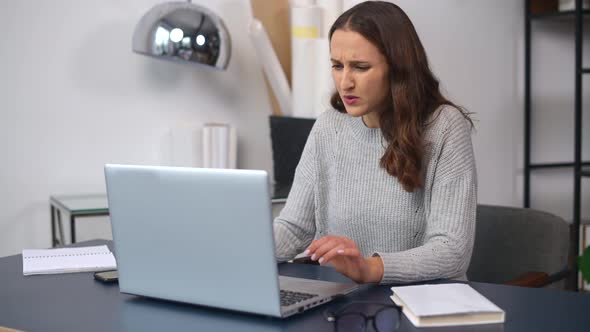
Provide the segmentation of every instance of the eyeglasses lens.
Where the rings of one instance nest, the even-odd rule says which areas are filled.
[[[378,332],[391,332],[396,331],[399,325],[400,321],[400,316],[398,311],[394,308],[385,308],[378,313],[374,318],[375,329],[376,328]]]
[[[336,332],[356,331],[355,332],[361,331],[365,331],[365,321],[364,317],[359,314],[351,313],[346,313],[348,314],[343,314],[338,317],[337,321]]]

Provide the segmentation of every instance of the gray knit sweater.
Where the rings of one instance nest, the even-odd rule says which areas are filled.
[[[274,222],[277,260],[290,260],[309,246],[312,240],[327,235],[339,235],[348,237],[356,242],[364,256],[380,256],[383,262],[384,274],[381,283],[403,283],[445,278],[464,278],[470,261],[474,239],[477,185],[470,124],[455,107],[445,106],[435,112],[425,132],[426,147],[423,162],[424,187],[411,193],[405,192],[398,180],[379,166],[379,161],[384,152],[384,140],[379,129],[367,128],[360,117],[354,117],[331,110],[324,112],[317,120],[310,134],[297,168],[293,185],[284,208]]]

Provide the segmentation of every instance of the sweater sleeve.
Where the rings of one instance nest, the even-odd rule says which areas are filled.
[[[289,260],[303,251],[310,245],[315,235],[316,230],[315,221],[315,160],[317,121],[309,136],[296,169],[292,186],[286,203],[279,215],[274,221],[275,255],[279,261],[284,261]]]
[[[389,253],[376,252],[373,256],[381,256],[384,267],[384,273],[381,283],[403,283],[437,279],[459,278],[465,276],[471,257],[474,239],[477,196],[477,183],[475,165],[470,135],[471,127],[460,113],[446,120],[441,136],[441,149],[434,167],[434,176],[430,195],[424,195],[430,199],[423,245],[405,251]]]

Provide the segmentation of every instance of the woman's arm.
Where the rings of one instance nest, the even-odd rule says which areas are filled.
[[[311,243],[315,234],[315,208],[312,184],[296,178],[290,191],[288,199],[284,208],[274,222],[274,233],[276,250],[275,255],[279,261],[284,261],[289,260],[302,251]]]
[[[470,260],[473,244],[475,220],[476,192],[474,182],[463,176],[453,181],[437,184],[433,210],[428,221],[424,245],[409,250],[392,253],[385,253],[379,252],[368,258],[363,257],[356,243],[350,239],[342,236],[326,236],[312,242],[305,253],[312,255],[311,260],[318,260],[320,264],[330,264],[338,271],[359,283],[404,283],[438,279],[458,278],[465,274]]]
[[[274,233],[276,250],[275,255],[279,261],[285,261],[291,259],[296,255],[302,252],[312,241],[316,231],[315,220],[315,141],[315,132],[318,130],[314,124],[305,146],[295,173],[293,184],[288,196],[286,204],[274,222]]]
[[[457,110],[447,110],[444,116],[440,138],[440,151],[430,171],[433,177],[430,195],[424,195],[430,204],[427,213],[426,227],[423,245],[409,250],[392,253],[378,252],[374,254],[380,257],[383,263],[383,274],[382,283],[401,283],[446,278],[460,278],[466,273],[471,257],[474,239],[477,198],[477,184],[475,163],[471,141],[471,125]]]
[[[476,188],[474,176],[467,174],[443,184],[438,184],[433,190],[431,212],[428,218],[424,245],[406,251],[391,253],[375,253],[383,260],[384,272],[382,283],[401,283],[446,278],[457,278],[463,276],[467,270],[470,261],[473,245],[475,226],[476,196]]]

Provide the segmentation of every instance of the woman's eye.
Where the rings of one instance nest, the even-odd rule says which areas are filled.
[[[342,67],[342,65],[334,64],[332,66],[333,69],[341,69]]]
[[[364,71],[369,69],[371,67],[363,66],[357,66],[356,68],[359,70]]]

